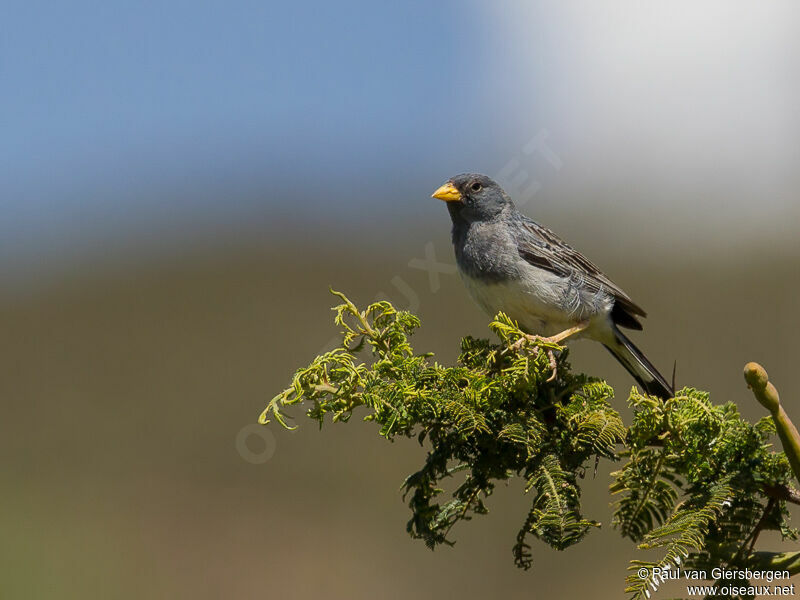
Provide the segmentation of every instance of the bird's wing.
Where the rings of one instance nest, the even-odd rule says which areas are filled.
[[[517,228],[517,248],[521,257],[530,264],[564,277],[574,277],[580,280],[584,286],[593,291],[604,290],[616,299],[611,316],[618,325],[635,329],[643,328],[635,316],[646,317],[645,311],[631,300],[629,296],[617,285],[613,282],[595,265],[551,231],[526,217],[516,221]]]

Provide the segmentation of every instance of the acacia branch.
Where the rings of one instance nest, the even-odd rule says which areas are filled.
[[[431,446],[424,468],[407,478],[404,485],[412,515],[406,530],[429,546],[454,543],[447,539],[456,523],[469,519],[467,514],[489,512],[481,497],[488,498],[497,482],[522,477],[537,487],[537,498],[517,536],[514,554],[517,565],[527,569],[531,563],[527,534],[558,550],[581,541],[593,523],[581,514],[579,482],[592,460],[596,465],[600,458],[627,458],[610,489],[620,499],[615,503],[614,522],[624,535],[641,543],[640,548],[663,548],[661,563],[633,561],[634,568],[684,560],[800,573],[800,553],[755,552],[764,529],[791,530],[784,502],[800,505],[800,490],[793,488],[794,478],[800,479],[800,435],[781,405],[778,394],[763,368],[752,362],[745,369],[745,377],[757,400],[770,411],[787,458],[769,442],[763,424],[748,423],[732,406],[713,404],[707,392],[685,387],[674,399],[660,399],[633,389],[627,399],[634,415],[628,427],[612,404],[613,390],[602,380],[571,372],[564,349],[545,340],[533,340],[537,353],[522,351],[525,335],[511,319],[500,313],[490,325],[497,341],[463,337],[457,363],[449,367],[435,361],[432,354],[415,352],[408,338],[420,324],[418,317],[380,301],[360,310],[342,294],[334,292],[342,303],[335,307],[335,323],[341,327],[341,345],[296,371],[289,387],[272,399],[259,420],[264,424],[273,417],[288,428],[281,409],[305,402],[307,415],[319,423],[348,421],[360,405],[385,439],[414,438]],[[464,472],[465,484],[447,496],[440,481],[457,470]],[[637,600],[646,598],[647,582],[634,577],[629,589]],[[552,378],[552,365],[544,359],[548,350],[559,350],[557,379]],[[373,360],[361,353],[370,345]],[[530,476],[541,473],[540,482]]]

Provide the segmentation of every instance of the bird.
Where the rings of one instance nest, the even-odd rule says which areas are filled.
[[[550,230],[519,212],[509,195],[491,177],[476,173],[464,173],[451,178],[434,192],[431,197],[445,201],[452,221],[452,238],[458,270],[471,296],[482,309],[492,317],[502,312],[517,323],[525,335],[515,346],[525,341],[560,344],[568,338],[587,338],[601,343],[633,377],[647,394],[666,399],[674,396],[674,389],[646,357],[619,328],[643,330],[639,318],[647,316],[645,311],[595,265]],[[554,368],[555,361],[551,353],[550,362]]]

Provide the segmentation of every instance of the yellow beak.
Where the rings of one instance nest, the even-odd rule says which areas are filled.
[[[462,199],[461,195],[451,182],[448,182],[437,189],[432,195],[432,197],[448,202],[461,201]]]

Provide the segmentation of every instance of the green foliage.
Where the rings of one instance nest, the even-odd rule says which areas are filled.
[[[687,387],[677,393],[675,398],[664,400],[643,395],[635,389],[631,392],[629,403],[635,414],[628,431],[626,451],[621,454],[630,460],[615,475],[611,491],[622,495],[615,508],[614,524],[626,536],[639,543],[641,549],[659,549],[664,553],[658,561],[634,561],[630,568],[633,572],[628,578],[628,590],[642,598],[647,585],[635,572],[641,567],[663,567],[682,563],[708,569],[724,564],[745,566],[751,550],[747,548],[760,521],[764,518],[760,529],[778,529],[785,537],[796,539],[796,534],[787,525],[789,515],[784,503],[775,502],[766,492],[771,486],[787,486],[793,474],[785,454],[772,452],[768,441],[775,430],[772,420],[767,418],[753,425],[743,420],[734,404],[712,405],[707,393]]]
[[[309,366],[297,372],[290,387],[271,401],[260,419],[263,424],[271,415],[288,427],[282,408],[304,401],[308,414],[322,425],[327,414],[335,421],[347,421],[358,406],[366,409],[365,419],[377,422],[383,437],[414,437],[431,448],[422,467],[406,479],[403,490],[412,512],[407,528],[412,537],[421,539],[430,547],[453,543],[448,536],[456,523],[487,512],[486,501],[497,482],[522,476],[533,501],[513,549],[516,563],[526,569],[532,563],[527,536],[532,535],[560,550],[580,540],[596,523],[581,516],[579,479],[597,457],[613,458],[625,431],[619,415],[609,404],[614,391],[603,382],[570,373],[565,351],[558,359],[558,377],[548,382],[552,374],[546,354],[510,351],[508,346],[523,335],[504,314],[491,325],[501,343],[464,338],[457,366],[447,367],[434,362],[430,354],[414,354],[407,338],[420,323],[413,315],[395,310],[388,302],[374,303],[361,313],[343,294],[336,294],[343,302],[335,308],[337,325],[343,328],[342,346],[316,358]],[[441,481],[458,475],[463,480],[447,498]],[[369,365],[356,359],[360,349],[371,348],[373,360]]]
[[[376,422],[384,438],[410,437],[429,449],[420,469],[406,478],[403,489],[412,514],[406,528],[412,537],[422,539],[429,548],[453,543],[450,533],[457,523],[488,512],[487,501],[497,482],[521,477],[532,502],[513,546],[514,563],[526,569],[532,565],[530,535],[559,550],[578,542],[598,523],[581,515],[579,479],[601,459],[628,459],[615,476],[611,491],[619,495],[612,523],[643,550],[656,550],[660,556],[656,561],[633,561],[627,591],[644,598],[648,582],[634,574],[638,568],[678,564],[743,565],[753,558],[752,549],[760,529],[773,528],[793,538],[784,501],[768,495],[767,490],[786,487],[792,474],[784,453],[772,451],[768,442],[775,428],[767,418],[753,425],[741,419],[734,404],[712,405],[707,394],[687,387],[669,401],[646,396],[633,389],[629,401],[634,417],[628,429],[610,403],[614,392],[604,381],[570,372],[566,349],[546,342],[519,348],[512,346],[525,335],[502,312],[490,326],[499,343],[467,337],[462,340],[460,357],[454,366],[439,365],[430,354],[415,354],[408,338],[421,323],[413,314],[396,310],[387,302],[377,302],[360,311],[342,293],[332,292],[343,301],[334,309],[336,324],[342,328],[342,344],[296,372],[290,387],[272,399],[260,417],[261,424],[273,418],[289,428],[284,408],[301,403],[322,428],[326,420],[347,422],[358,407],[364,410],[364,420]],[[557,352],[555,378],[547,351]],[[445,492],[444,481],[455,479],[451,494]]]

